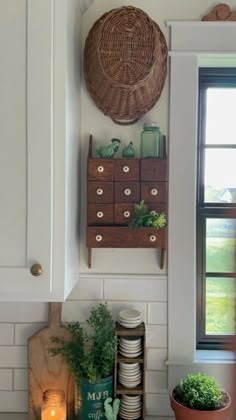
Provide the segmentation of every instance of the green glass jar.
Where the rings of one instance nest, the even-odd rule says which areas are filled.
[[[143,130],[141,134],[141,156],[142,158],[149,157],[160,157],[160,148],[161,136],[159,124],[155,122],[151,122],[153,123],[145,123],[143,127]]]

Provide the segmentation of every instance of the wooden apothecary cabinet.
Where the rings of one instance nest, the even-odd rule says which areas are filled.
[[[91,267],[92,248],[157,248],[161,249],[161,256],[160,267],[163,268],[164,262],[164,252],[166,248],[167,236],[167,227],[159,229],[151,227],[144,227],[137,229],[133,229],[128,226],[133,217],[135,204],[143,200],[151,210],[162,211],[167,212],[167,159],[155,158],[125,158],[101,159],[92,157],[92,136],[90,136],[90,140],[87,167],[87,232],[88,266]]]

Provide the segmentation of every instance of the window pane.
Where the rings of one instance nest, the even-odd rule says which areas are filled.
[[[215,335],[220,334],[225,334],[229,335],[235,333],[235,322],[234,318],[235,314],[235,279],[229,278],[207,278],[206,281],[206,334]]]
[[[235,120],[236,98],[236,88],[207,88],[206,107],[206,144],[236,144],[236,127]]]
[[[236,231],[236,219],[216,219],[210,218],[206,220],[206,272],[235,272],[235,263]]]
[[[204,183],[205,187],[205,202],[228,203],[236,203],[236,149],[207,149],[205,152],[205,179]]]

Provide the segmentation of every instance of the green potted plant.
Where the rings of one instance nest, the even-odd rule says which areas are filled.
[[[154,210],[149,210],[148,206],[145,204],[143,200],[139,203],[135,205],[134,212],[134,216],[132,220],[129,225],[131,227],[135,229],[142,227],[154,227],[158,229],[166,226],[166,217],[164,213],[162,212],[157,212]]]
[[[175,414],[176,420],[224,420],[228,419],[230,412],[231,398],[226,392],[221,389],[219,384],[214,378],[202,373],[198,373],[196,374],[188,374],[186,378],[182,379],[176,387],[171,391],[170,398],[171,406]]]
[[[79,322],[73,322],[68,324],[67,328],[70,333],[71,340],[67,341],[58,337],[52,337],[53,347],[49,348],[49,352],[53,355],[62,355],[66,360],[74,375],[76,384],[76,392],[75,405],[76,417],[83,420],[92,418],[101,419],[105,419],[104,408],[104,401],[109,397],[113,397],[113,373],[117,340],[115,332],[115,327],[110,310],[106,304],[99,304],[97,308],[92,308],[89,319],[87,320],[88,328],[83,328]]]

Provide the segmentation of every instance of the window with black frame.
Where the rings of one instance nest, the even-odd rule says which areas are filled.
[[[199,108],[198,177],[197,200],[197,349],[217,349],[226,348],[235,332],[235,307],[236,259],[236,68],[200,68],[199,73]]]

